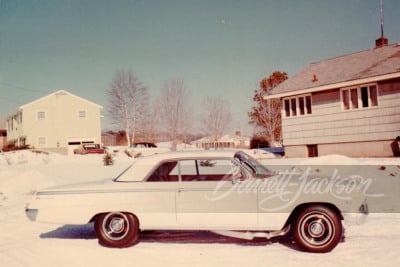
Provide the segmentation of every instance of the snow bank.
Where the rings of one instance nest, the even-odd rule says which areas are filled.
[[[34,169],[29,169],[31,170],[27,170],[16,172],[8,171],[0,173],[0,187],[2,192],[7,195],[16,194],[28,194],[33,192],[41,188],[49,187],[53,186],[57,183],[49,177],[42,174],[41,172]]]
[[[254,266],[267,265],[284,267],[289,266],[400,266],[400,257],[396,248],[400,247],[400,215],[395,213],[381,214],[371,214],[365,225],[346,227],[346,238],[330,253],[319,255],[301,252],[289,241],[276,242],[262,241],[245,241],[223,238],[204,232],[180,233],[150,232],[142,234],[142,242],[135,246],[125,249],[110,249],[99,246],[94,234],[92,225],[54,225],[28,222],[24,214],[24,207],[32,196],[32,191],[53,185],[86,181],[108,177],[115,177],[133,161],[122,152],[115,155],[115,165],[104,167],[101,155],[73,156],[69,157],[53,154],[35,154],[29,151],[24,152],[6,153],[7,160],[0,154],[0,266],[58,266],[129,266],[133,263],[144,266]],[[298,163],[317,165],[350,163],[383,165],[400,164],[399,159],[351,159],[341,156],[334,155],[313,159],[268,159],[269,163],[288,165]]]

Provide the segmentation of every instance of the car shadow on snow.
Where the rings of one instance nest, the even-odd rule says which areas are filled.
[[[208,231],[187,231],[154,230],[150,231],[142,231],[140,234],[140,243],[164,243],[187,244],[233,244],[245,246],[263,246],[278,243],[295,250],[299,250],[290,237],[282,237],[271,240],[263,238],[256,238],[252,240],[248,240],[224,236]],[[94,230],[93,223],[82,225],[65,225],[46,233],[41,233],[40,238],[47,239],[82,239],[86,240],[93,239],[97,239]]]
[[[45,238],[64,239],[96,239],[96,237],[95,233],[93,229],[93,223],[89,223],[91,224],[79,225],[65,225],[58,228],[49,232],[40,234],[40,238],[41,238],[47,239]]]
[[[144,242],[171,243],[194,244],[231,244],[245,246],[266,246],[271,245],[277,243],[296,251],[302,251],[293,240],[292,236],[277,237],[270,240],[265,238],[256,238],[249,240],[232,237],[223,236],[209,231],[145,231],[141,233],[140,242]]]
[[[210,244],[214,243],[221,244],[232,244],[258,246],[266,245],[274,243],[271,241],[266,239],[258,238],[252,240],[248,240],[231,237],[224,236],[208,231],[188,231],[190,230],[182,231],[168,231],[166,230],[162,231],[159,230],[155,231],[145,231],[141,232],[140,238],[140,242],[157,243],[180,243],[184,244],[193,243],[200,244],[198,243]]]

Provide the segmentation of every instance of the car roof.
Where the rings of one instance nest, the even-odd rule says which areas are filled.
[[[240,150],[191,150],[189,151],[177,151],[161,153],[156,154],[138,158],[138,161],[149,161],[154,163],[154,161],[160,161],[173,159],[194,158],[218,157],[233,157],[235,153],[239,151]]]

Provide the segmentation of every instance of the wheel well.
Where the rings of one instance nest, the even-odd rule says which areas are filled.
[[[340,220],[343,220],[343,217],[339,209],[334,205],[330,203],[322,203],[318,202],[312,203],[313,202],[309,203],[304,203],[297,206],[292,212],[289,217],[284,226],[285,227],[291,224],[296,218],[299,212],[305,208],[309,206],[317,205],[319,206],[323,206],[329,208],[333,211],[339,216]]]
[[[97,217],[103,214],[105,214],[105,212],[103,213],[99,213],[93,216],[89,221],[89,223],[90,223],[94,222]]]

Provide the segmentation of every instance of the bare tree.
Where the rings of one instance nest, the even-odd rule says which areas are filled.
[[[269,142],[272,143],[277,141],[281,142],[282,137],[281,116],[281,103],[279,99],[272,99],[266,100],[262,97],[266,94],[271,90],[287,79],[288,77],[286,72],[274,71],[270,76],[265,78],[261,80],[259,89],[255,90],[253,98],[254,104],[252,111],[248,113],[249,119],[249,123],[258,126],[261,130],[262,134],[265,134]]]
[[[172,150],[176,150],[176,148],[178,141],[178,136],[188,130],[190,122],[189,112],[188,105],[188,94],[183,81],[181,80],[170,80],[164,82],[163,88],[162,88],[158,107],[160,111],[160,115],[162,119],[162,125],[165,126],[165,130],[168,132],[170,140],[172,141]]]
[[[202,127],[205,131],[207,135],[211,137],[212,141],[216,141],[221,138],[229,125],[231,121],[231,117],[230,108],[228,101],[222,98],[216,98],[206,97],[204,100],[204,109],[205,113],[201,121],[202,123]]]
[[[160,123],[160,111],[157,107],[156,104],[154,108],[153,106],[149,111],[148,118],[150,118],[143,123],[142,122],[139,130],[138,128],[138,133],[139,137],[142,141],[149,142],[156,142],[158,139],[158,126]]]
[[[121,70],[116,73],[116,74],[108,91],[109,99],[109,113],[115,123],[122,126],[126,132],[127,145],[130,146],[131,142],[135,140],[135,134],[138,128],[146,122],[148,107],[148,88],[141,84],[130,70],[125,71]]]

